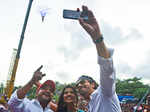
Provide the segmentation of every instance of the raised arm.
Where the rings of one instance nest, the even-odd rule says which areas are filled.
[[[115,74],[113,66],[113,61],[111,57],[112,56],[112,52],[107,48],[103,40],[103,38],[102,34],[100,30],[100,28],[96,19],[94,16],[93,12],[92,11],[87,8],[89,7],[83,6],[82,8],[84,13],[85,11],[88,15],[88,20],[84,20],[81,18],[80,17],[79,21],[81,25],[87,32],[90,36],[96,46],[97,52],[99,57],[98,62],[100,65],[100,77],[101,81],[100,79],[100,84],[102,91],[104,94],[105,95],[109,96],[113,95],[114,92],[115,94],[115,84],[114,82]]]
[[[93,14],[91,10],[87,9],[89,8],[85,6],[82,6],[83,11],[87,12],[88,16],[88,20],[84,21],[81,17],[79,20],[79,21],[81,25],[87,32],[91,37],[91,38],[96,45],[96,48],[99,56],[106,58],[109,58],[110,56],[109,52],[103,40],[103,38],[98,24],[96,19]]]
[[[19,99],[23,99],[27,93],[32,87],[32,86],[38,82],[40,81],[38,80],[41,80],[43,76],[44,76],[46,75],[41,73],[43,72],[40,72],[40,71],[43,66],[40,66],[34,73],[32,79],[24,86],[22,88],[18,89],[17,94],[17,95]]]

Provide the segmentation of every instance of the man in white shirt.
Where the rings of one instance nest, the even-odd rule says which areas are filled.
[[[48,80],[46,81],[37,88],[36,95],[36,99],[30,100],[26,98],[25,97],[27,93],[32,87],[37,82],[42,79],[43,75],[44,76],[46,75],[41,72],[40,71],[41,67],[42,68],[42,66],[35,71],[33,76],[31,80],[24,86],[13,93],[8,103],[9,106],[12,111],[13,109],[13,112],[53,112],[50,108],[49,103],[52,99],[53,94],[55,90],[55,84],[52,80]]]
[[[82,76],[78,79],[77,83],[77,87],[79,91],[80,94],[87,100],[88,100],[88,112],[121,112],[121,110],[119,102],[115,89],[115,78],[116,76],[113,63],[112,57],[113,53],[113,49],[108,49],[105,44],[103,40],[103,37],[98,24],[95,17],[94,16],[93,12],[90,10],[89,10],[87,6],[82,6],[83,13],[84,12],[86,12],[88,17],[88,20],[85,20],[81,18],[79,20],[80,25],[85,29],[90,36],[94,43],[96,47],[98,55],[98,62],[100,66],[100,86],[96,89],[95,85],[96,85],[92,78],[88,76]]]

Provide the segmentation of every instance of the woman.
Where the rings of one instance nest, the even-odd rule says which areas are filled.
[[[57,110],[57,112],[85,112],[79,109],[78,108],[78,96],[76,91],[75,88],[70,85],[67,85],[63,90],[59,98]]]

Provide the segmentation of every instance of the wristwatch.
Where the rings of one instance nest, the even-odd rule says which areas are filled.
[[[95,44],[100,43],[102,42],[104,38],[103,39],[103,35],[102,35],[97,39],[93,40],[93,41]]]

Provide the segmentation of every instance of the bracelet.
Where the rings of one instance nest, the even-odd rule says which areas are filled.
[[[102,42],[104,38],[103,39],[103,35],[102,35],[97,39],[92,41],[96,44],[99,43],[101,43]]]

